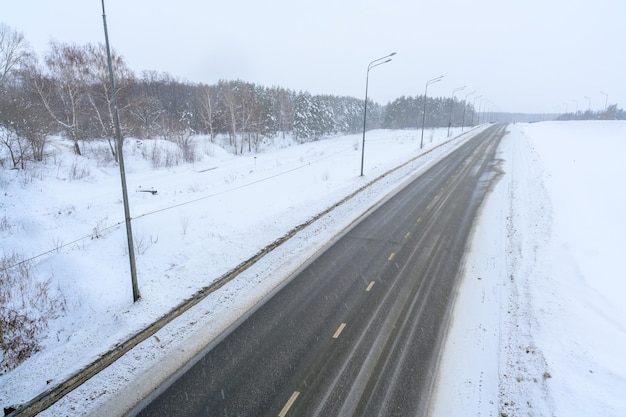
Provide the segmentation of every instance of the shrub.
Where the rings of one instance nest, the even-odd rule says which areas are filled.
[[[23,257],[15,254],[3,255],[0,260],[0,376],[16,367],[22,362],[41,349],[40,338],[43,331],[47,328],[49,319],[55,318],[66,311],[66,301],[60,291],[51,291],[50,286],[50,280],[43,282],[36,279],[31,261],[23,261]]]

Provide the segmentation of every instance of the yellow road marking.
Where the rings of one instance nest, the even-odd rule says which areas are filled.
[[[411,233],[409,232],[407,232],[407,233],[404,238],[404,239],[408,239],[410,237]]]
[[[419,224],[421,221],[421,217],[420,217],[416,220],[416,224]]]
[[[336,337],[337,339],[345,327],[346,325],[346,323],[341,323],[339,327],[333,335],[332,337],[336,339]]]
[[[300,393],[301,392],[295,391],[293,393],[281,411],[278,416],[281,417],[285,417]]]
[[[370,291],[375,284],[375,281],[371,281],[369,285],[367,287],[365,291],[368,292]]]
[[[389,257],[388,256],[388,261],[390,261],[395,257],[395,253],[391,253]]]

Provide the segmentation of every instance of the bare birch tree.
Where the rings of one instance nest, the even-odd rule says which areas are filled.
[[[210,139],[213,144],[216,134],[214,126],[214,122],[216,102],[214,95],[210,86],[206,85],[201,85],[199,94],[200,112],[200,117],[202,121],[204,126],[208,129],[210,135]]]
[[[23,96],[19,87],[19,75],[34,58],[22,33],[14,30],[0,22],[0,142],[8,151],[12,164],[12,168],[23,168],[28,148],[27,139],[19,135],[20,117],[20,111],[24,104]]]
[[[52,42],[51,49],[45,58],[48,74],[40,79],[37,85],[38,91],[46,109],[57,124],[73,142],[76,155],[81,155],[79,141],[86,138],[84,129],[88,118],[86,109],[88,102],[86,87],[86,77],[88,73],[88,61],[83,48],[75,45]]]
[[[0,23],[0,92],[7,80],[16,73],[29,61],[32,56],[29,46],[22,33],[12,29],[4,23]]]
[[[94,45],[89,43],[85,48],[85,93],[91,108],[90,114],[93,121],[92,125],[98,127],[97,137],[106,138],[111,152],[117,163],[118,159],[115,142],[114,121],[112,93],[109,77],[106,50],[103,44]],[[112,64],[114,69],[115,83],[119,109],[122,113],[127,106],[123,93],[134,75],[126,65],[122,58],[113,52],[112,57]]]

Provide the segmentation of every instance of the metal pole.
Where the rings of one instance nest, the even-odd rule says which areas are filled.
[[[454,96],[457,91],[460,91],[464,89],[465,87],[466,86],[462,86],[453,90],[452,95],[452,99],[450,108],[449,121],[448,126],[447,137],[451,136],[450,135],[450,132],[451,122],[454,104]]]
[[[474,97],[473,106],[472,122],[472,126],[475,126],[474,119],[476,115],[476,108],[475,104],[477,99],[482,97],[482,95],[478,95]]]
[[[107,29],[104,0],[102,0],[102,4],[104,31],[108,63],[109,75],[112,91],[112,96],[115,130],[122,188],[127,238],[129,257],[133,297],[134,302],[140,299],[140,295],[137,280],[136,266],[132,233],[131,220],[128,199],[123,154],[123,145],[119,120],[117,99],[112,62]]]
[[[464,103],[463,111],[462,126],[462,132],[464,131],[465,117],[466,110],[467,104],[467,98],[471,95],[472,95],[477,91],[472,91],[465,96]]]
[[[482,124],[481,123],[481,112],[483,100],[484,101],[488,100],[486,99],[488,98],[484,97],[480,100],[479,104],[478,117],[478,125]]]
[[[366,76],[365,102],[364,105],[364,112],[363,133],[362,144],[361,167],[360,176],[364,176],[364,155],[365,141],[366,123],[367,109],[368,87],[369,70],[375,67],[389,62],[392,60],[390,57],[396,54],[395,51],[387,56],[374,60],[368,64]],[[390,58],[383,62],[380,62],[374,65],[373,64],[387,58]]]
[[[368,66],[366,77],[366,88],[365,92],[364,113],[363,131],[362,144],[361,167],[360,173],[360,177],[364,175],[364,153],[365,143],[366,121],[367,109],[368,87],[368,80],[370,67]]]
[[[440,81],[444,77],[443,75],[436,78],[427,81],[425,88],[424,100],[423,113],[422,129],[421,136],[420,149],[424,148],[423,147],[424,126],[425,124],[426,105],[427,99],[427,90],[429,85]]]
[[[600,92],[601,94],[606,96],[605,99],[605,109],[604,107],[605,113],[608,107],[608,94],[604,92],[600,91],[602,92]]]
[[[585,97],[588,101],[588,109],[587,113],[590,113],[591,99],[589,96],[584,96],[584,99]]]

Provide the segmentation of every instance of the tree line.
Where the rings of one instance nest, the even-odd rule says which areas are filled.
[[[617,104],[611,104],[606,107],[606,109],[597,111],[593,111],[589,109],[585,111],[578,111],[571,113],[560,114],[556,119],[561,121],[572,120],[626,120],[626,111],[617,107]]]
[[[117,99],[123,137],[166,139],[178,143],[183,150],[189,148],[193,135],[205,134],[214,142],[219,136],[234,153],[255,152],[262,141],[290,134],[300,143],[331,135],[357,133],[363,130],[364,100],[346,96],[316,95],[275,86],[267,87],[240,80],[221,80],[213,85],[183,81],[169,74],[147,71],[136,74],[127,66],[123,58],[113,51],[112,55]],[[80,156],[84,142],[104,139],[112,156],[116,158],[111,86],[109,82],[105,47],[101,44],[82,45],[52,42],[41,60],[35,55],[22,34],[0,23],[0,143],[4,147],[13,169],[23,167],[26,161],[43,161],[46,142],[50,136],[60,135],[72,141],[74,152]],[[403,96],[383,106],[368,100],[367,128],[411,129],[422,127],[424,96],[407,97]],[[473,107],[455,99],[427,97],[425,127],[471,125],[474,119]],[[184,159],[189,160],[195,156],[190,152]]]

